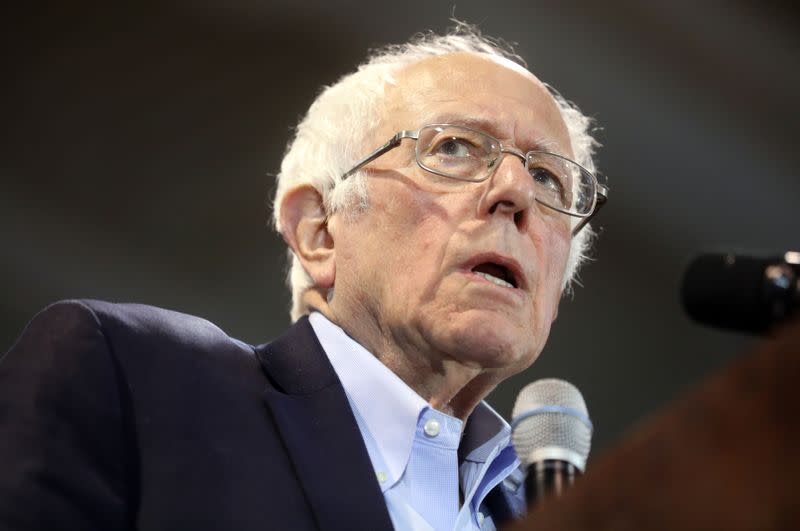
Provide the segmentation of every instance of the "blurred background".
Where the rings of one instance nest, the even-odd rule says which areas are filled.
[[[797,146],[800,84],[800,9],[788,5],[736,1],[690,2],[485,0],[368,2],[218,0],[141,2],[74,2],[28,3],[0,18],[8,64],[4,69],[0,163],[0,350],[6,350],[33,314],[53,300],[82,297],[141,302],[203,316],[238,338],[258,344],[276,336],[289,325],[284,246],[268,224],[273,177],[292,129],[321,87],[357,66],[368,48],[403,41],[419,30],[448,28],[450,15],[480,26],[486,34],[513,41],[532,70],[597,120],[602,147],[597,160],[611,187],[610,202],[594,223],[602,233],[574,296],[564,300],[547,348],[535,365],[493,392],[488,401],[508,416],[518,390],[529,381],[552,375],[572,381],[582,390],[596,426],[594,455],[710,373],[737,358],[754,340],[744,335],[713,330],[690,323],[681,310],[678,293],[683,266],[696,252],[740,250],[768,254],[799,248],[800,150]]]

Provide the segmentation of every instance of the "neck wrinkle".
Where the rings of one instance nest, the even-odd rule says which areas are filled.
[[[356,305],[364,311],[359,314],[347,311],[345,315],[336,311],[335,297],[329,302],[319,290],[308,290],[308,304],[321,312],[328,319],[343,329],[345,333],[360,344],[401,379],[424,400],[435,409],[466,422],[467,418],[478,404],[498,383],[492,372],[482,368],[466,366],[449,353],[424,351],[414,346],[424,342],[406,336],[409,331],[403,330],[404,336],[400,337],[392,330],[383,326],[381,317],[370,312],[368,305]],[[347,309],[353,305],[344,305]]]

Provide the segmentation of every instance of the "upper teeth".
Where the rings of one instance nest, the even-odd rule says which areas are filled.
[[[514,286],[510,283],[504,280],[494,276],[487,273],[481,272],[476,271],[475,273],[483,278],[497,285],[502,286],[513,288]]]

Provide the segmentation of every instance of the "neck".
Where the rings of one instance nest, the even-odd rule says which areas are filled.
[[[337,314],[321,293],[313,292],[307,300],[310,306],[319,311],[370,352],[434,408],[447,414],[465,421],[479,403],[499,382],[497,376],[483,368],[462,363],[456,355],[415,346],[424,342],[410,340],[405,335],[409,332],[404,329],[399,337],[392,331],[381,327],[378,319],[350,318]]]

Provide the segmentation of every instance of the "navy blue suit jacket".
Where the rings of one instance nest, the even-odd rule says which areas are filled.
[[[362,439],[341,384],[305,317],[274,342],[254,347],[233,339],[207,320],[148,306],[87,301],[70,301],[53,304],[36,316],[0,363],[0,529],[97,530],[178,530],[350,529],[391,530],[391,522]],[[497,488],[486,501],[498,521],[508,516],[504,493]]]

